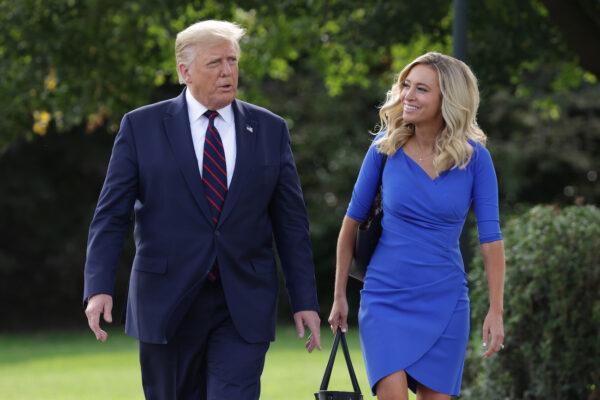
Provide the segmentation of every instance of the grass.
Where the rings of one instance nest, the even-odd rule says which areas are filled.
[[[0,335],[0,400],[72,400],[118,399],[128,400],[143,399],[136,341],[122,334],[119,329],[111,329],[109,342],[103,344],[96,342],[91,334],[86,331],[74,332],[50,332],[35,334],[11,335]],[[325,329],[322,333],[323,351],[309,354],[304,350],[303,341],[297,339],[293,327],[279,327],[276,340],[267,354],[265,369],[262,378],[262,390],[261,399],[272,400],[302,400],[314,398],[313,393],[319,387],[332,343],[332,335]],[[372,398],[367,381],[356,329],[350,329],[348,340],[355,369],[365,399]],[[330,384],[332,390],[349,390],[351,386],[340,349]]]

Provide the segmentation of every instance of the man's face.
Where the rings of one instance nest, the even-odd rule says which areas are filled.
[[[211,110],[216,110],[224,107],[230,104],[234,99],[237,93],[238,77],[238,56],[234,46],[231,42],[224,40],[223,42],[198,50],[198,54],[195,59],[187,69],[183,64],[179,65],[180,71],[185,78],[187,86],[194,98]]]

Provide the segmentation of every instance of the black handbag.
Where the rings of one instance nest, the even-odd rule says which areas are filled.
[[[314,394],[316,400],[362,400],[363,398],[351,361],[345,334],[338,328],[334,341],[328,362],[319,391]],[[341,340],[345,360],[352,384],[354,392],[332,391],[327,390],[340,340]]]
[[[380,167],[378,183],[378,189],[371,208],[368,218],[359,225],[356,236],[352,263],[350,267],[349,275],[359,281],[363,282],[369,262],[380,238],[382,231],[381,221],[383,217],[382,198],[382,177],[385,164],[388,156],[384,155]]]

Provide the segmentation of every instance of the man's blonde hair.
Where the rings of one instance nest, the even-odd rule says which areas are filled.
[[[175,53],[179,83],[185,83],[185,79],[181,74],[178,66],[182,64],[189,68],[200,51],[209,47],[224,41],[232,42],[238,57],[240,54],[239,40],[245,35],[245,29],[236,24],[227,21],[211,20],[205,21],[197,22],[178,33],[175,43]]]
[[[402,119],[403,105],[400,100],[400,93],[404,82],[411,69],[417,65],[427,65],[433,68],[437,73],[442,100],[441,109],[444,125],[436,140],[435,147],[435,156],[433,162],[435,169],[438,174],[446,170],[458,167],[462,169],[468,164],[474,150],[467,140],[478,142],[485,145],[487,137],[477,124],[476,116],[479,103],[479,94],[476,77],[465,63],[455,58],[435,52],[428,52],[407,65],[400,73],[397,81],[388,92],[386,101],[379,111],[380,121],[380,127],[379,132],[385,132],[384,136],[378,140],[377,145],[380,152],[391,156],[414,135],[414,125],[406,122]]]

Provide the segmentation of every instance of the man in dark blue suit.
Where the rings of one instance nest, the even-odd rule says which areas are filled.
[[[177,34],[176,55],[179,79],[187,88],[176,98],[140,108],[125,115],[115,141],[105,181],[90,228],[85,269],[84,299],[89,326],[98,340],[105,341],[108,335],[100,326],[100,314],[107,323],[112,321],[112,297],[117,263],[133,210],[136,251],[130,278],[125,331],[139,340],[143,387],[147,399],[259,399],[260,377],[269,343],[274,339],[278,282],[272,243],[275,239],[299,337],[304,336],[304,325],[312,331],[306,344],[309,352],[320,346],[318,306],[307,216],[285,121],[267,110],[236,99],[238,78],[239,40],[245,32],[238,25],[222,21],[202,21]]]

